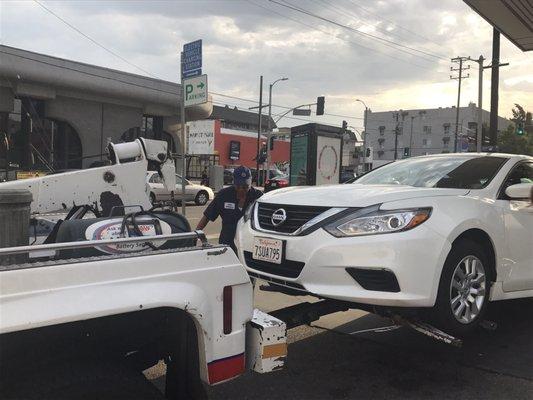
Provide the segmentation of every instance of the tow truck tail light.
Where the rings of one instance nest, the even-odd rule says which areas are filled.
[[[230,334],[232,331],[232,286],[225,286],[223,290],[223,334]]]

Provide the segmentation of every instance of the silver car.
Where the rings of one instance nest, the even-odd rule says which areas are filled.
[[[182,177],[176,173],[176,189],[174,193],[174,199],[180,201],[184,200],[187,201],[193,201],[198,205],[205,205],[210,200],[214,199],[214,193],[211,188],[202,185],[194,184],[185,179],[185,194],[183,197],[182,188]],[[165,189],[161,178],[156,171],[149,171],[147,174],[147,182],[150,188],[150,199],[152,203],[171,200],[171,193]]]

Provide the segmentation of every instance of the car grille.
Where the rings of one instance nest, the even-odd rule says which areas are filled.
[[[400,292],[399,284],[396,277],[393,272],[385,269],[374,269],[352,268],[345,268],[349,275],[366,290],[388,292]]]
[[[244,251],[244,256],[246,265],[250,268],[259,271],[267,273],[274,275],[281,276],[289,278],[294,278],[298,277],[302,270],[305,264],[302,262],[288,260],[284,260],[281,264],[277,264],[264,261],[260,260],[256,260],[252,258],[252,253],[250,252]]]
[[[317,216],[329,209],[329,207],[306,206],[294,205],[288,205],[264,203],[259,202],[257,212],[259,227],[266,230],[288,234],[288,233],[292,233],[298,229],[303,225]],[[274,211],[275,211],[281,208],[284,209],[287,216],[286,221],[276,227],[272,224],[271,217]]]

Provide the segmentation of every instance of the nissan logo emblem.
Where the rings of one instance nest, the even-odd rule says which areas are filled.
[[[276,227],[282,224],[286,221],[287,217],[286,212],[284,209],[280,208],[273,212],[271,219],[272,224]]]

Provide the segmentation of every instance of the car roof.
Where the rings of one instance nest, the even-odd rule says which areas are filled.
[[[455,157],[473,158],[484,157],[494,157],[514,159],[533,159],[532,156],[525,155],[504,153],[472,152],[468,152],[464,153],[443,153],[412,157],[413,158],[444,158],[452,156]]]

